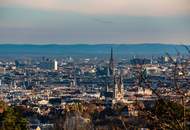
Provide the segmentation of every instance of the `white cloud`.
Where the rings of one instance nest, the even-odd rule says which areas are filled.
[[[13,7],[20,7],[36,9],[44,10],[61,11],[68,11],[86,14],[95,15],[120,15],[141,16],[158,16],[189,15],[190,13],[190,0],[4,0],[0,2],[0,6]]]

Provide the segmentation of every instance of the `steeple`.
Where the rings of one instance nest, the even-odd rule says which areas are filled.
[[[77,87],[77,81],[76,70],[76,66],[74,66],[73,79],[73,83],[74,87]]]
[[[114,88],[113,93],[114,91],[114,97],[116,100],[120,100],[123,99],[124,95],[124,87],[122,75],[120,75],[117,79],[114,75]]]
[[[106,92],[109,92],[109,84],[107,84],[106,88]]]
[[[110,61],[113,61],[113,48],[111,48],[111,54]]]
[[[113,52],[113,48],[111,48],[111,52],[109,64],[109,75],[112,76],[114,75],[114,65]]]
[[[114,83],[113,94],[115,99],[117,99],[118,91],[118,83],[116,77],[114,75]]]
[[[124,89],[123,78],[122,74],[120,74],[119,83],[119,90],[122,96],[124,93]]]

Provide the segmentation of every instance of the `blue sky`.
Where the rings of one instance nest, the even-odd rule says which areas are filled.
[[[0,0],[0,43],[29,43],[38,44],[55,43],[59,44],[64,43],[68,44],[79,43],[152,43],[190,43],[190,0],[29,0],[31,1],[23,0]]]

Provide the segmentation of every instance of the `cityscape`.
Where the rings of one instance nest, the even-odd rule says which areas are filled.
[[[190,0],[0,0],[0,130],[190,130]]]
[[[0,108],[0,114],[6,112],[7,107],[12,106],[14,111],[19,111],[23,119],[19,119],[16,123],[20,122],[18,128],[24,129],[37,130],[85,130],[89,129],[100,130],[114,129],[118,130],[127,129],[171,129],[189,129],[190,125],[190,99],[189,80],[190,76],[189,69],[190,69],[189,62],[190,47],[185,45],[180,45],[186,50],[186,54],[181,55],[176,48],[176,55],[171,55],[167,52],[165,55],[148,58],[134,56],[128,59],[117,58],[113,48],[108,48],[108,58],[100,57],[82,58],[79,56],[74,58],[70,56],[61,58],[61,57],[54,58],[50,57],[34,57],[20,58],[14,57],[4,58],[0,60],[0,97],[1,101]],[[2,130],[16,129],[12,123],[2,119],[1,126]]]

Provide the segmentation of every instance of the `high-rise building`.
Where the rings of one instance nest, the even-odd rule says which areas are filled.
[[[57,71],[58,69],[58,61],[56,60],[54,60],[54,70]]]

